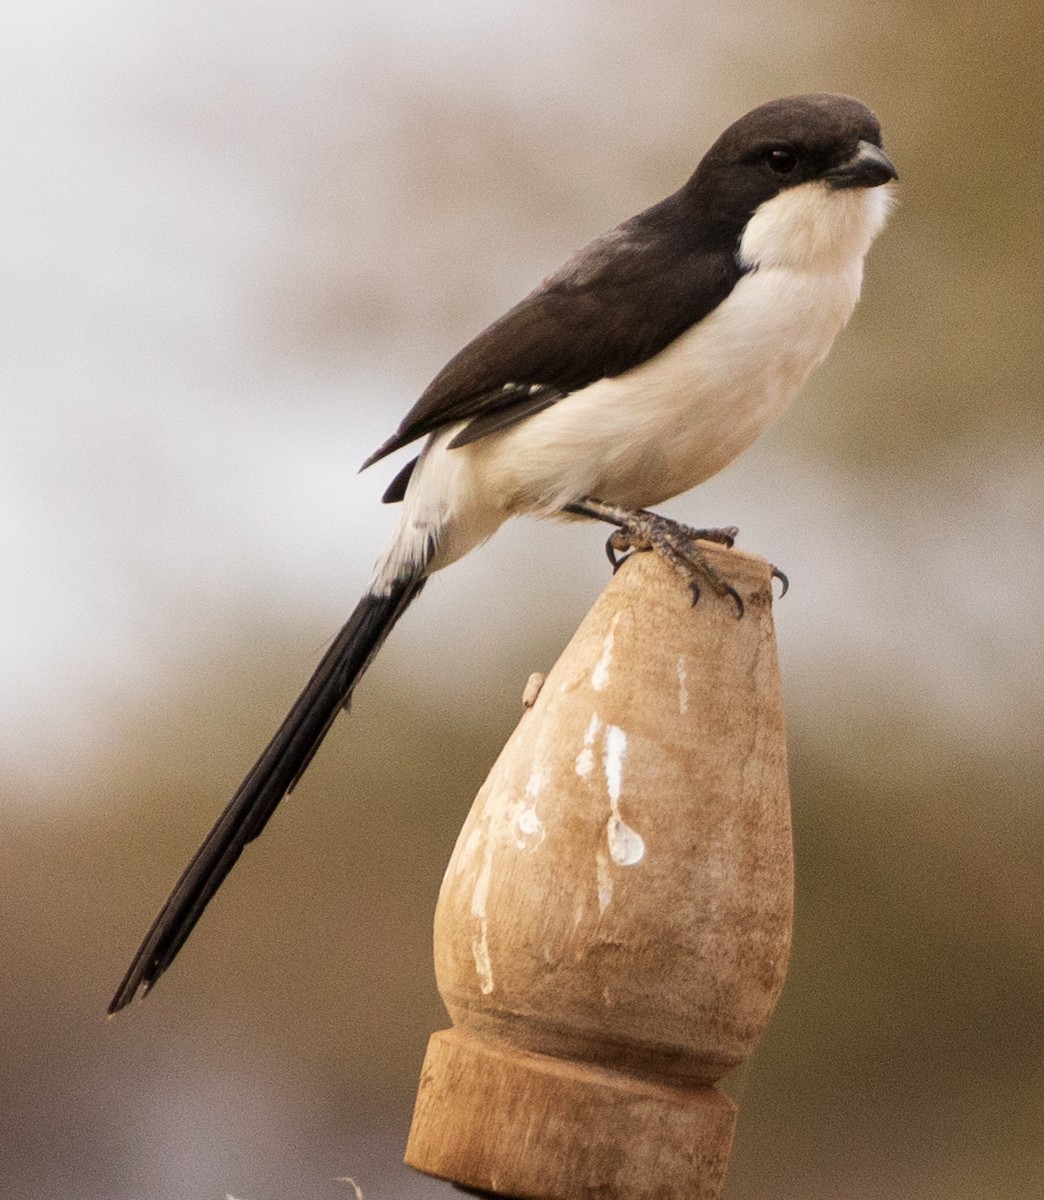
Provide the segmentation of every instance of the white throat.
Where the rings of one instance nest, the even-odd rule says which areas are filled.
[[[741,238],[738,255],[741,265],[747,268],[780,267],[806,272],[831,272],[862,260],[885,223],[894,198],[889,187],[835,189],[821,181],[813,181],[787,189],[760,205],[750,219]]]

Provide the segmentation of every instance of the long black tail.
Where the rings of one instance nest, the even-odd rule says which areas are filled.
[[[400,616],[424,587],[425,575],[396,583],[387,596],[366,594],[323,657],[301,695],[187,867],[148,932],[107,1010],[111,1016],[122,1009],[140,992],[145,995],[173,961],[208,904],[240,856],[245,846],[260,834],[283,797],[290,792],[310,762],[340,710],[348,704],[354,688]]]

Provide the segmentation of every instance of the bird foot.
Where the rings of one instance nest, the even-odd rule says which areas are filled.
[[[611,534],[606,544],[606,551],[615,573],[631,553],[653,550],[662,555],[685,581],[691,592],[693,605],[697,602],[705,585],[722,598],[730,597],[737,606],[737,617],[742,617],[746,608],[739,593],[710,561],[697,542],[710,541],[731,548],[738,533],[736,526],[717,529],[694,529],[650,512],[639,511],[629,515],[625,524]]]
[[[707,586],[719,596],[731,598],[735,603],[738,617],[743,617],[745,606],[740,594],[711,562],[699,542],[713,542],[731,549],[739,531],[735,526],[713,529],[694,529],[644,509],[632,510],[587,496],[565,505],[563,511],[569,514],[608,522],[618,527],[606,542],[606,552],[615,573],[631,553],[655,550],[665,557],[685,581],[691,592],[693,605],[698,601],[703,586]],[[789,583],[785,574],[773,566],[770,574],[781,582],[781,597],[787,593]]]

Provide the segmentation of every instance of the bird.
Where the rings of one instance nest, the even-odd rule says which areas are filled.
[[[696,599],[701,583],[743,607],[738,594],[698,549],[697,536],[731,545],[736,530],[690,530],[649,510],[718,473],[781,416],[849,319],[860,295],[865,255],[887,220],[898,172],[883,148],[879,121],[863,102],[848,96],[823,93],[783,97],[761,104],[725,128],[678,190],[588,244],[450,359],[362,469],[419,440],[423,446],[390,483],[382,500],[401,504],[401,514],[366,592],[319,662],[303,691],[186,868],[149,930],[111,1001],[110,1016],[149,991],[174,959],[246,846],[262,832],[279,803],[294,788],[390,631],[432,576],[487,540],[509,516],[601,520],[614,526],[608,552],[657,549],[688,576]]]

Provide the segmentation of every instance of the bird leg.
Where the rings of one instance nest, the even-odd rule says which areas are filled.
[[[619,552],[639,552],[654,550],[662,555],[683,578],[691,591],[693,604],[698,601],[703,586],[707,586],[719,596],[731,598],[736,604],[739,616],[743,616],[744,604],[739,593],[712,564],[697,543],[702,540],[731,547],[739,530],[735,527],[712,529],[694,529],[646,510],[629,510],[588,497],[566,506],[564,511],[576,515],[602,520],[619,527],[607,540],[606,551],[615,572],[625,559],[617,557]]]

